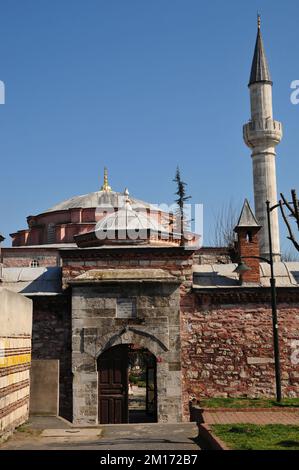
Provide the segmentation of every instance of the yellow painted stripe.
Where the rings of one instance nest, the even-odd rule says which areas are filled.
[[[19,355],[3,357],[0,356],[0,368],[2,368],[19,365],[21,364],[28,363],[31,361],[31,354],[22,354],[24,355]]]

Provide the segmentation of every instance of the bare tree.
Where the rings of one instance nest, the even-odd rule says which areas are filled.
[[[213,231],[213,245],[217,247],[226,247],[233,248],[235,239],[234,233],[234,229],[237,224],[238,219],[239,215],[239,211],[232,201],[228,203],[222,205],[215,217],[215,223]]]
[[[299,230],[299,206],[297,196],[294,188],[291,192],[292,201],[288,203],[288,201],[282,193],[280,194],[281,198],[279,202],[281,213],[289,234],[287,238],[291,241],[296,250],[299,251],[299,244],[295,236],[288,217],[292,217],[296,223],[297,226],[297,230]],[[286,213],[286,208],[289,213]]]
[[[292,262],[299,261],[299,258],[297,253],[290,249],[288,250],[283,250],[281,254],[281,261],[286,262]]]
[[[179,167],[177,167],[175,177],[173,181],[177,184],[177,189],[175,193],[178,197],[175,201],[178,206],[178,216],[177,214],[178,222],[178,227],[180,235],[180,245],[183,246],[185,245],[185,227],[187,222],[185,218],[185,202],[192,197],[186,195],[186,188],[187,184],[182,181]]]

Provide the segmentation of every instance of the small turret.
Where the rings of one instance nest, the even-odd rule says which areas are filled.
[[[259,267],[260,261],[258,258],[260,254],[259,245],[258,233],[262,227],[258,223],[252,211],[247,199],[245,199],[244,203],[237,225],[234,229],[238,236],[237,245],[238,253],[240,260],[244,261],[250,269],[244,272],[240,273],[240,280],[242,284],[258,284],[260,281],[260,271]]]

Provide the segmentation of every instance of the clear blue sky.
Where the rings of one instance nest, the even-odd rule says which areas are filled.
[[[0,107],[0,145],[1,165],[0,230],[7,238],[9,233],[26,227],[26,215],[38,213],[71,196],[90,192],[99,189],[104,165],[108,165],[111,187],[121,192],[126,185],[135,197],[153,202],[172,202],[174,189],[172,179],[179,164],[194,203],[203,202],[205,219],[204,243],[208,245],[216,212],[226,202],[232,200],[240,206],[246,196],[252,201],[252,174],[250,153],[242,141],[242,126],[249,118],[249,98],[247,86],[256,34],[256,15],[258,9],[262,16],[262,32],[274,85],[274,116],[284,124],[284,138],[277,150],[278,191],[288,192],[294,186],[299,190],[298,173],[299,106],[290,103],[290,81],[299,79],[298,38],[299,2],[294,0],[275,2],[271,0],[229,1],[167,0],[4,0],[0,2],[0,79],[6,84],[6,104]]]

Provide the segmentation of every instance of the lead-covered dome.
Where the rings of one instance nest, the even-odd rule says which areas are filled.
[[[28,228],[12,234],[13,246],[51,245],[74,244],[80,236],[97,231],[117,230],[145,230],[157,233],[173,231],[173,220],[169,218],[169,214],[156,206],[130,196],[127,190],[123,193],[112,190],[108,182],[107,170],[105,168],[104,182],[100,190],[83,195],[73,197],[53,206],[42,213],[27,218]]]
[[[88,194],[76,196],[61,202],[53,206],[45,211],[45,213],[60,211],[79,208],[95,208],[103,206],[120,207],[123,205],[124,198],[124,194],[119,192],[114,191],[110,191],[100,190],[101,191],[92,192]],[[138,199],[130,198],[132,207],[134,208],[147,209],[154,208],[154,205],[150,204]]]

